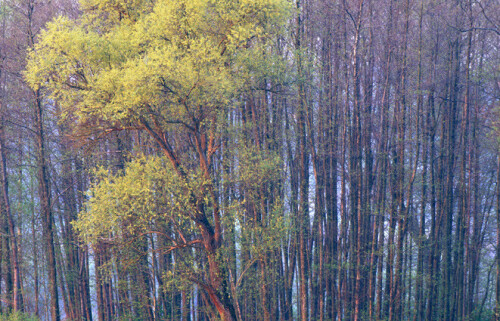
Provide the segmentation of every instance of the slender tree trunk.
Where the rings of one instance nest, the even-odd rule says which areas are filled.
[[[10,261],[12,265],[13,275],[13,302],[12,306],[15,311],[23,311],[23,299],[21,291],[21,279],[19,263],[18,244],[14,221],[10,205],[8,180],[7,171],[7,164],[5,148],[4,109],[3,111],[4,105],[0,100],[0,169],[1,173],[0,179],[0,184],[2,188],[2,198],[3,210],[7,220],[10,246]],[[0,87],[0,99],[2,98],[2,90]],[[1,69],[0,71],[0,80],[1,78]]]
[[[34,97],[35,124],[37,148],[37,164],[40,204],[41,206],[43,231],[47,256],[47,265],[49,276],[49,291],[51,303],[51,317],[52,321],[60,321],[59,299],[59,295],[57,283],[56,258],[54,240],[54,222],[51,204],[48,168],[48,162],[46,154],[45,139],[45,132],[43,124],[43,117],[41,97],[38,89],[33,93]]]
[[[498,153],[497,158],[497,171],[496,194],[496,204],[497,232],[496,230],[497,236],[496,261],[496,267],[497,265],[496,274],[496,293],[495,320],[498,321],[500,320],[500,153]]]

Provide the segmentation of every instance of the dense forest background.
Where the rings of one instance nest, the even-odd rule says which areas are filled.
[[[389,320],[500,320],[500,166],[498,119],[500,92],[500,2],[493,0],[316,0],[202,1],[0,0],[0,313],[19,311],[47,320]]]

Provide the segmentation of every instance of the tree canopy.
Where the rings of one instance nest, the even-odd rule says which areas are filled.
[[[279,60],[267,58],[272,55],[266,42],[276,41],[277,31],[284,25],[290,11],[289,2],[282,0],[243,1],[169,1],[165,0],[152,3],[139,1],[131,3],[90,1],[82,4],[85,13],[77,23],[61,16],[49,24],[30,54],[26,77],[34,90],[44,89],[59,103],[63,113],[92,133],[106,133],[117,130],[145,130],[157,142],[170,163],[166,165],[152,159],[130,165],[122,178],[104,179],[92,191],[88,204],[89,212],[83,213],[76,227],[85,236],[103,236],[123,227],[129,236],[148,231],[147,225],[154,220],[172,224],[179,237],[170,239],[172,250],[203,244],[208,260],[208,278],[200,278],[189,274],[187,278],[198,284],[206,292],[224,320],[236,320],[236,313],[231,298],[230,282],[224,257],[219,250],[224,247],[223,232],[231,230],[231,225],[225,226],[211,167],[212,156],[219,149],[218,142],[230,109],[235,107],[235,100],[265,75],[261,70],[273,70],[272,64]],[[187,237],[183,229],[188,229],[193,236],[192,227],[186,219],[197,225],[199,237]],[[193,148],[180,153],[181,145],[175,140],[190,140]],[[191,153],[199,162],[194,162],[188,158]],[[165,212],[174,212],[166,218]]]
[[[153,120],[163,131],[171,124],[181,124],[192,130],[198,127],[211,127],[210,123],[220,117],[219,113],[234,105],[234,100],[260,76],[262,70],[273,69],[269,63],[265,67],[269,54],[265,45],[266,41],[272,41],[284,24],[290,10],[288,1],[279,0],[244,1],[170,1],[119,3],[107,1],[89,1],[82,4],[85,14],[76,22],[61,16],[49,24],[30,54],[26,77],[34,89],[44,86],[63,107],[65,112],[76,116],[80,123],[105,129],[143,127],[142,119]]]

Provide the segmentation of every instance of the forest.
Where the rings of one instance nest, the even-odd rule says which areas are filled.
[[[491,0],[0,0],[0,320],[60,320],[285,321],[500,320],[500,1]]]

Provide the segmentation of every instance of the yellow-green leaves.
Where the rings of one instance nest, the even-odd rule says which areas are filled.
[[[267,44],[277,38],[281,25],[285,24],[290,5],[289,0],[83,0],[84,15],[76,22],[61,17],[49,24],[30,53],[26,78],[33,89],[41,89],[58,101],[62,111],[83,126],[92,128],[88,132],[129,129],[146,130],[160,145],[170,162],[158,157],[141,158],[128,164],[123,173],[112,174],[100,169],[96,174],[96,184],[90,189],[87,210],[81,213],[75,227],[86,242],[94,243],[103,238],[114,237],[119,241],[146,233],[162,233],[178,249],[202,242],[207,250],[223,246],[220,242],[238,220],[245,231],[241,237],[242,244],[256,238],[261,241],[257,251],[262,253],[271,247],[284,224],[278,220],[281,204],[277,199],[268,209],[256,200],[265,193],[260,189],[276,177],[276,159],[252,156],[251,151],[237,155],[242,164],[248,160],[248,168],[242,168],[233,179],[245,195],[245,201],[236,198],[221,206],[216,184],[207,165],[216,149],[229,111],[246,91],[261,83],[278,64]],[[245,209],[244,202],[252,202],[263,221],[249,219],[253,214],[245,213],[245,217],[235,217]]]
[[[284,23],[289,5],[286,0],[225,1],[203,0],[162,0],[151,2],[140,0],[129,1],[115,0],[84,0],[82,4],[85,12],[79,22],[60,17],[49,24],[30,54],[26,78],[33,89],[44,87],[55,98],[59,100],[63,111],[76,115],[85,126],[97,125],[96,119],[106,120],[108,126],[117,127],[124,123],[136,122],[140,116],[155,115],[156,122],[166,130],[170,122],[182,120],[187,124],[194,118],[200,121],[213,118],[213,114],[230,106],[233,101],[265,67],[268,55],[262,56],[264,40],[275,35],[277,25]],[[249,57],[261,61],[258,68],[253,68]]]
[[[168,161],[161,157],[148,157],[142,156],[128,163],[124,171],[114,174],[103,168],[98,168],[94,174],[94,185],[89,189],[86,210],[80,213],[78,220],[73,224],[81,236],[87,243],[94,243],[103,238],[113,237],[119,243],[131,235],[159,232],[156,228],[168,225],[182,227],[185,236],[199,233],[198,228],[192,219],[197,209],[193,207],[192,197],[207,204],[214,204],[205,187],[209,182],[198,171],[191,171],[186,179],[179,177],[173,169]],[[281,214],[282,205],[280,200],[273,200],[273,209],[258,208],[265,199],[265,188],[279,179],[280,173],[280,159],[276,157],[266,157],[254,149],[250,148],[239,153],[240,166],[236,173],[227,183],[233,184],[245,191],[245,198],[241,200],[234,199],[231,204],[227,204],[224,214],[224,219],[227,232],[233,228],[236,221],[242,228],[242,236],[249,242],[256,236],[262,241],[254,246],[261,251],[271,247],[278,240],[274,237],[281,235],[285,226]],[[254,210],[260,213],[268,212],[263,222],[258,222],[248,218],[254,215],[244,211],[248,203],[255,204]]]
[[[193,172],[189,177],[189,183],[177,176],[167,161],[159,157],[141,157],[128,163],[123,173],[112,174],[103,168],[96,170],[95,175],[95,184],[90,188],[86,211],[80,213],[79,220],[74,223],[75,227],[86,241],[92,243],[110,235],[120,238],[124,237],[123,233],[133,235],[155,231],[155,226],[163,226],[174,221],[179,225],[189,224],[193,209],[189,199],[189,195],[198,193],[204,183],[200,176]]]

